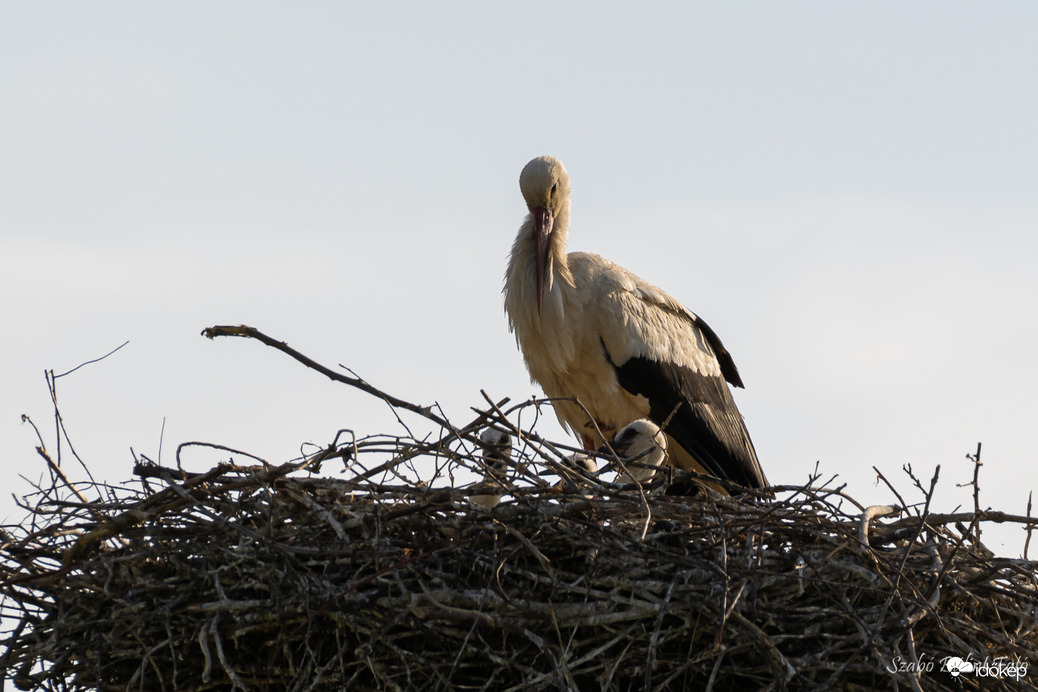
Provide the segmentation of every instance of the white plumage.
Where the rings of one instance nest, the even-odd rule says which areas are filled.
[[[566,463],[575,469],[580,470],[590,475],[595,475],[598,471],[598,463],[594,456],[578,452],[573,454],[566,458]]]
[[[594,477],[598,474],[598,462],[594,456],[580,452],[569,455],[562,460],[562,465],[576,472],[569,474],[562,474],[563,478],[560,488],[565,492],[578,492],[584,494],[584,497],[589,498],[594,496],[586,492],[594,485],[583,475]],[[557,475],[551,473],[547,475]]]
[[[640,483],[648,482],[655,474],[657,469],[667,462],[667,441],[666,436],[655,423],[647,419],[639,419],[628,424],[618,431],[610,444],[611,448],[627,467],[627,476]],[[608,448],[599,451],[608,452]]]
[[[508,483],[508,462],[510,457],[512,445],[511,437],[507,433],[487,427],[480,435],[480,439],[486,446],[482,455],[483,467],[483,476],[482,485],[493,489],[498,492],[486,494],[476,494],[469,497],[472,503],[486,507],[492,507],[499,503],[502,497],[501,492]]]
[[[505,279],[505,309],[531,376],[551,399],[560,421],[582,440],[586,449],[595,449],[629,422],[645,417],[666,428],[672,464],[751,487],[766,486],[754,448],[726,383],[743,386],[736,367],[715,333],[697,316],[660,289],[610,261],[588,252],[566,253],[570,216],[570,182],[561,161],[546,155],[530,161],[520,175],[520,188],[530,212],[515,238]]]

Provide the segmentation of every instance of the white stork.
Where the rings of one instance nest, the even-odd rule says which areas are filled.
[[[586,449],[596,449],[629,422],[645,417],[666,428],[672,465],[701,472],[751,488],[767,486],[749,435],[726,382],[742,387],[742,381],[732,359],[715,333],[698,317],[665,292],[610,261],[592,253],[566,251],[570,219],[570,180],[561,162],[547,155],[530,160],[520,175],[520,187],[529,211],[514,242],[506,274],[504,292],[505,309],[532,378],[553,401],[560,422],[581,438]]]
[[[667,437],[654,422],[648,419],[638,419],[628,424],[618,431],[610,444],[612,450],[628,467],[627,474],[630,478],[640,483],[646,482],[654,476],[657,468],[663,466],[667,460]],[[609,448],[600,448],[600,453],[609,454]]]
[[[486,445],[482,457],[484,474],[481,485],[499,491],[491,494],[475,494],[468,497],[472,503],[486,507],[492,507],[498,504],[501,498],[501,492],[507,484],[508,464],[512,447],[511,436],[504,432],[487,427],[480,435],[480,440]]]
[[[598,461],[592,456],[579,452],[573,454],[566,458],[565,462],[573,468],[584,472],[589,475],[595,475],[598,471]]]

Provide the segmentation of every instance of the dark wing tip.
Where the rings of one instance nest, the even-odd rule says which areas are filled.
[[[734,386],[744,388],[743,382],[731,354],[727,350],[714,330],[699,316],[690,312],[695,326],[701,330],[714,352],[725,380]]]
[[[716,477],[751,488],[765,487],[767,483],[747,430],[724,379],[715,375],[705,375],[685,366],[657,361],[643,357],[635,357],[620,365],[613,364],[619,383],[628,392],[646,397],[650,406],[650,418],[659,425],[667,424],[666,431],[690,456]]]

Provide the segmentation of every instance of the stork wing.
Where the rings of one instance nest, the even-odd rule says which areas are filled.
[[[734,363],[717,336],[701,319],[663,291],[615,264],[594,256],[586,256],[594,288],[588,317],[594,321],[606,356],[614,368],[620,386],[628,392],[645,397],[649,401],[651,419],[662,427],[666,422],[666,432],[697,462],[713,475],[749,487],[763,487],[767,484],[748,433],[726,382],[742,387],[742,382]]]

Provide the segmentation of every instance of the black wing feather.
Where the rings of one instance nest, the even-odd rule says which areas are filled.
[[[645,357],[632,357],[620,366],[613,363],[619,383],[626,391],[646,397],[650,405],[650,418],[661,427],[670,416],[665,432],[708,471],[721,479],[728,480],[749,488],[761,488],[767,485],[750,438],[723,377],[704,375],[690,368],[656,361]]]

